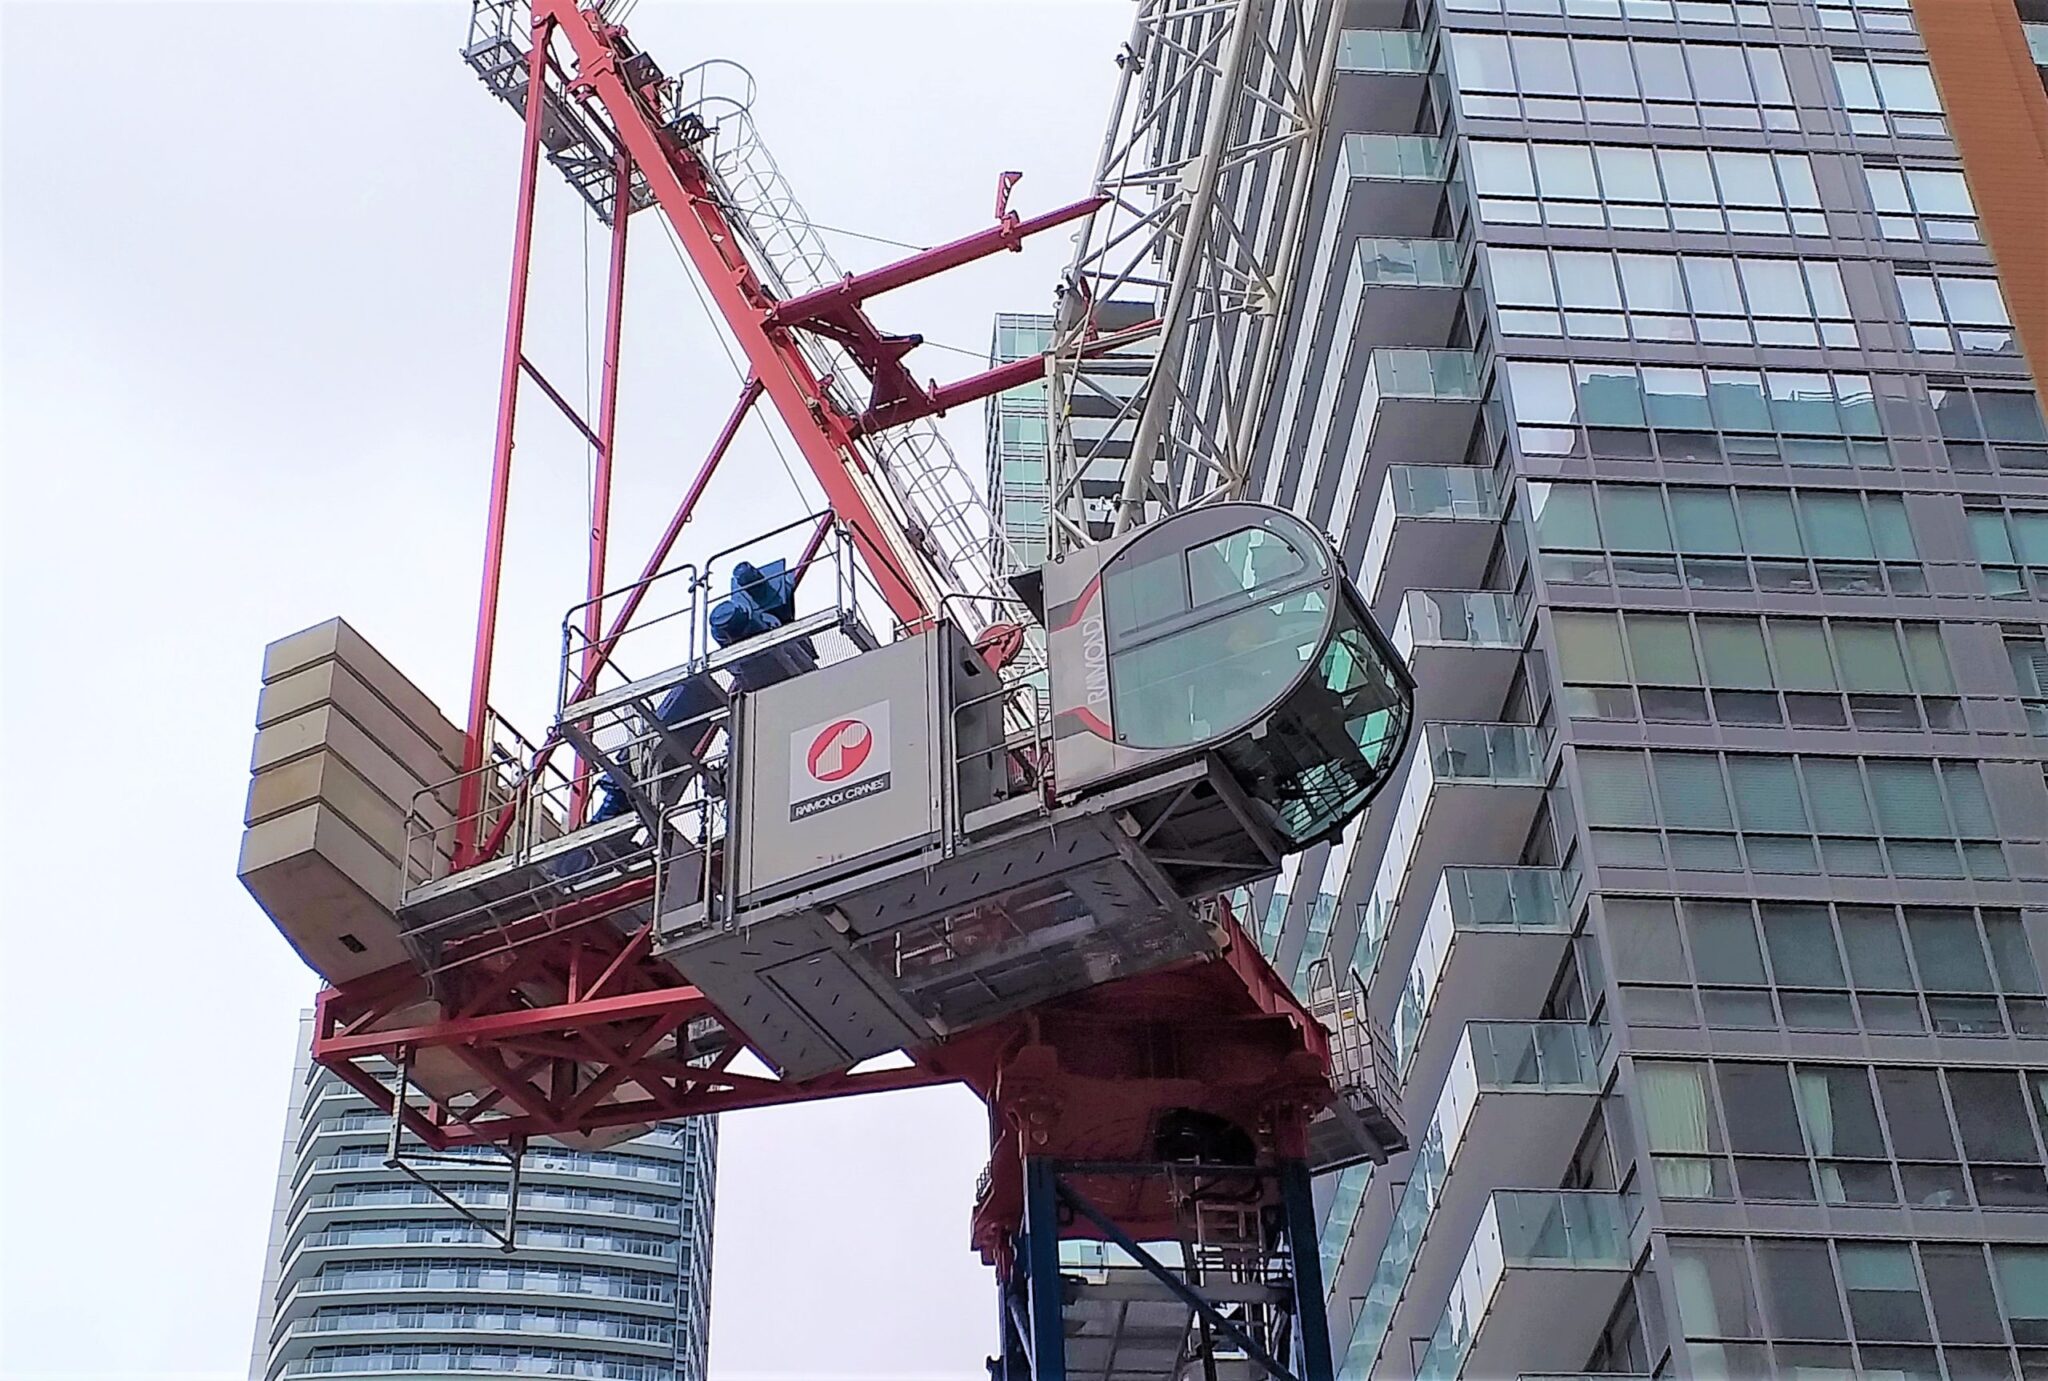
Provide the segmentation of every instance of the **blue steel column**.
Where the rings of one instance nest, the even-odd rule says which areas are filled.
[[[1024,1165],[1024,1223],[1017,1270],[1023,1273],[1029,1330],[1028,1343],[1033,1381],[1065,1381],[1063,1296],[1058,1253],[1058,1198],[1055,1162],[1041,1157],[1026,1157]]]
[[[1319,1236],[1314,1212],[1310,1173],[1305,1161],[1290,1160],[1280,1163],[1279,1180],[1294,1291],[1295,1318],[1300,1332],[1300,1350],[1296,1372],[1302,1381],[1334,1381],[1331,1342],[1325,1302],[1325,1287],[1321,1272]]]

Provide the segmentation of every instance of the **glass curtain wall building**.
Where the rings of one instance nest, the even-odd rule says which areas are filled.
[[[1015,388],[989,399],[985,406],[989,493],[1017,570],[1035,570],[1049,557],[1051,422],[1046,385],[1041,382]],[[1123,465],[1137,421],[1133,404],[1157,344],[1148,338],[1087,362],[1081,372],[1069,424],[1078,449],[1096,456],[1078,482],[1091,537],[1098,540],[1110,536]],[[1048,314],[997,314],[990,353],[991,366],[1044,353],[1052,343],[1053,318]],[[1100,328],[1111,333],[1150,319],[1148,306],[1111,301],[1097,307]],[[1012,569],[998,554],[997,570]]]
[[[1049,425],[1046,384],[1040,382],[1009,390],[989,399],[985,407],[990,504],[1009,546],[1009,560],[999,550],[994,567],[1005,571],[1012,560],[1018,569],[1034,570],[1048,558],[1049,488]],[[1040,354],[1050,347],[1053,323],[1051,315],[998,314],[988,363],[998,365]]]
[[[1319,1185],[1330,1314],[1345,1381],[1612,1374],[1711,1377],[1876,1375],[1914,1381],[2048,1377],[2048,782],[2048,431],[2026,358],[2029,266],[2048,234],[2014,237],[1988,209],[2048,195],[2048,181],[1959,150],[1952,98],[1970,71],[1933,67],[1910,0],[1350,0],[1302,278],[1253,492],[1330,531],[1416,674],[1419,727],[1398,780],[1344,839],[1293,858],[1249,914],[1259,944],[1297,985],[1323,954],[1357,971],[1397,1053],[1412,1152]]]
[[[310,1019],[303,1026],[284,1141],[250,1368],[251,1381],[307,1376],[506,1372],[617,1381],[702,1381],[706,1374],[716,1123],[708,1118],[666,1125],[634,1141],[590,1152],[542,1142],[529,1149],[521,1173],[518,1252],[507,1255],[484,1231],[385,1161],[389,1119],[343,1083],[309,1064]],[[487,1221],[502,1223],[508,1179],[503,1157],[480,1151],[473,1167],[435,1165],[425,1173]]]

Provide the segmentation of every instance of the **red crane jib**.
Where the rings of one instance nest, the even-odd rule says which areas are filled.
[[[402,1120],[428,1147],[523,1143],[536,1136],[576,1137],[679,1117],[956,1082],[972,1088],[992,1108],[992,1173],[974,1219],[974,1243],[988,1260],[1003,1262],[1020,1219],[1021,1157],[1153,1161],[1159,1118],[1174,1109],[1214,1115],[1253,1135],[1264,1157],[1302,1157],[1308,1118],[1331,1099],[1329,1036],[1224,911],[1232,942],[1221,956],[1111,982],[914,1051],[905,1066],[790,1082],[732,1068],[744,1045],[711,1004],[653,951],[648,927],[625,933],[606,920],[647,899],[645,879],[546,913],[448,955],[432,994],[419,973],[392,967],[320,993],[312,1056],[387,1112],[394,1101],[375,1065],[403,1061],[419,1078]],[[872,573],[900,622],[915,627],[935,615],[895,564],[896,546],[855,475],[870,465],[860,438],[1043,377],[1044,356],[1009,363],[950,384],[919,385],[902,363],[920,337],[879,331],[863,308],[869,297],[1004,250],[1034,233],[1087,216],[1104,203],[1097,196],[1028,220],[1001,207],[994,227],[780,303],[765,290],[694,147],[655,119],[658,73],[637,88],[623,74],[652,72],[618,27],[569,0],[534,0],[529,92],[554,69],[545,49],[556,32],[568,41],[578,68],[567,88],[601,125],[618,160],[614,216],[629,216],[637,171],[752,370],[739,407],[649,567],[660,563],[744,411],[759,397],[772,403],[835,512],[871,558]],[[513,407],[530,235],[515,244],[514,291],[469,721],[470,769],[482,760]],[[1090,1195],[1135,1236],[1170,1235],[1175,1216],[1160,1182],[1082,1178]],[[857,417],[841,410],[798,346],[799,331],[836,339],[873,383],[868,405]],[[529,99],[521,217],[529,225],[542,102]],[[496,839],[470,835],[457,848],[463,866],[490,857]],[[442,1085],[484,1090],[446,1103],[432,1095],[438,1069]],[[989,642],[991,661],[1016,651],[1014,635]],[[481,820],[480,798],[464,798],[461,819]],[[1112,350],[1132,332],[1085,347],[1083,354]]]

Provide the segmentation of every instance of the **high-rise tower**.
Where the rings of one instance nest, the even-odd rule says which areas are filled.
[[[1345,1381],[1599,1373],[1715,1377],[1878,1375],[1927,1381],[2048,1376],[2048,1008],[2042,980],[2048,937],[2048,433],[2023,348],[2041,343],[2048,179],[2025,155],[2043,95],[2024,50],[2035,1],[1811,0],[1350,0],[1297,298],[1251,490],[1330,530],[1416,674],[1419,729],[1397,783],[1340,842],[1293,857],[1248,917],[1262,946],[1300,986],[1320,956],[1357,971],[1394,1046],[1413,1151],[1320,1185],[1330,1314]],[[1975,21],[2005,36],[1997,45],[1949,41]]]
[[[538,1143],[524,1157],[519,1192],[517,1252],[505,1254],[487,1232],[385,1160],[389,1118],[335,1078],[309,1064],[310,1018],[301,1033],[250,1370],[251,1381],[307,1376],[510,1372],[621,1381],[701,1381],[705,1378],[717,1125],[709,1119],[667,1124],[636,1140],[595,1152]],[[504,1158],[479,1147],[465,1164],[427,1169],[433,1183],[489,1222],[502,1220],[509,1185]]]

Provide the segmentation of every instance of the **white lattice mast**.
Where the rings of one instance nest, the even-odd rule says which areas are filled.
[[[1313,170],[1322,139],[1341,24],[1337,0],[1140,0],[1140,13],[1119,60],[1120,78],[1098,169],[1097,190],[1110,200],[1084,225],[1059,297],[1049,372],[1052,439],[1051,537],[1056,551],[1091,540],[1081,478],[1130,443],[1115,513],[1118,531],[1190,503],[1240,497],[1251,473],[1251,450],[1273,377],[1304,235]],[[1112,397],[1082,371],[1083,351],[1102,334],[1098,309],[1108,302],[1152,309],[1157,349],[1142,384],[1093,440],[1077,440],[1071,423],[1077,401]]]

